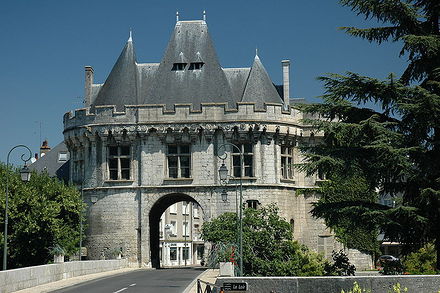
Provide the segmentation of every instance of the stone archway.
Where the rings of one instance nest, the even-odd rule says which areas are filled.
[[[150,236],[149,234],[151,264],[153,268],[160,268],[161,265],[160,260],[160,252],[159,223],[161,216],[165,211],[168,207],[177,202],[186,201],[196,203],[200,205],[194,198],[186,194],[182,193],[172,193],[163,196],[154,203],[150,210],[149,215],[149,228]]]

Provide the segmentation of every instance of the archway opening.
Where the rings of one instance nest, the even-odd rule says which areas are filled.
[[[188,195],[180,193],[173,193],[163,197],[155,203],[151,209],[149,216],[150,234],[150,247],[152,267],[157,268],[180,266],[191,266],[203,264],[204,243],[201,237],[201,229],[203,222],[203,212],[201,207],[196,200]]]

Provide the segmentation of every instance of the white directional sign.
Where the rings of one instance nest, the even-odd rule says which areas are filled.
[[[247,283],[223,283],[223,291],[231,293],[236,292],[246,292],[248,289]]]

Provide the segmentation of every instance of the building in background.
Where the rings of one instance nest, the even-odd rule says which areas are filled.
[[[65,182],[68,182],[70,177],[69,175],[70,167],[70,160],[69,152],[64,142],[60,143],[53,148],[50,148],[47,140],[44,140],[40,149],[40,154],[35,154],[35,158],[32,159],[32,163],[28,166],[31,171],[41,172],[45,172],[51,177],[57,177]]]
[[[203,263],[204,251],[204,242],[201,237],[201,230],[203,222],[203,217],[201,208],[197,203],[182,201],[171,205],[161,216],[159,224],[160,234],[160,257],[161,261],[164,266],[181,266],[200,265]]]

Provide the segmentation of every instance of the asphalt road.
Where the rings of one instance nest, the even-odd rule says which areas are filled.
[[[107,277],[86,282],[62,289],[54,291],[52,292],[81,293],[134,293],[138,292],[147,293],[182,293],[185,289],[198,275],[202,273],[204,269],[200,268],[180,268],[178,269],[141,270],[135,270],[137,271]]]

